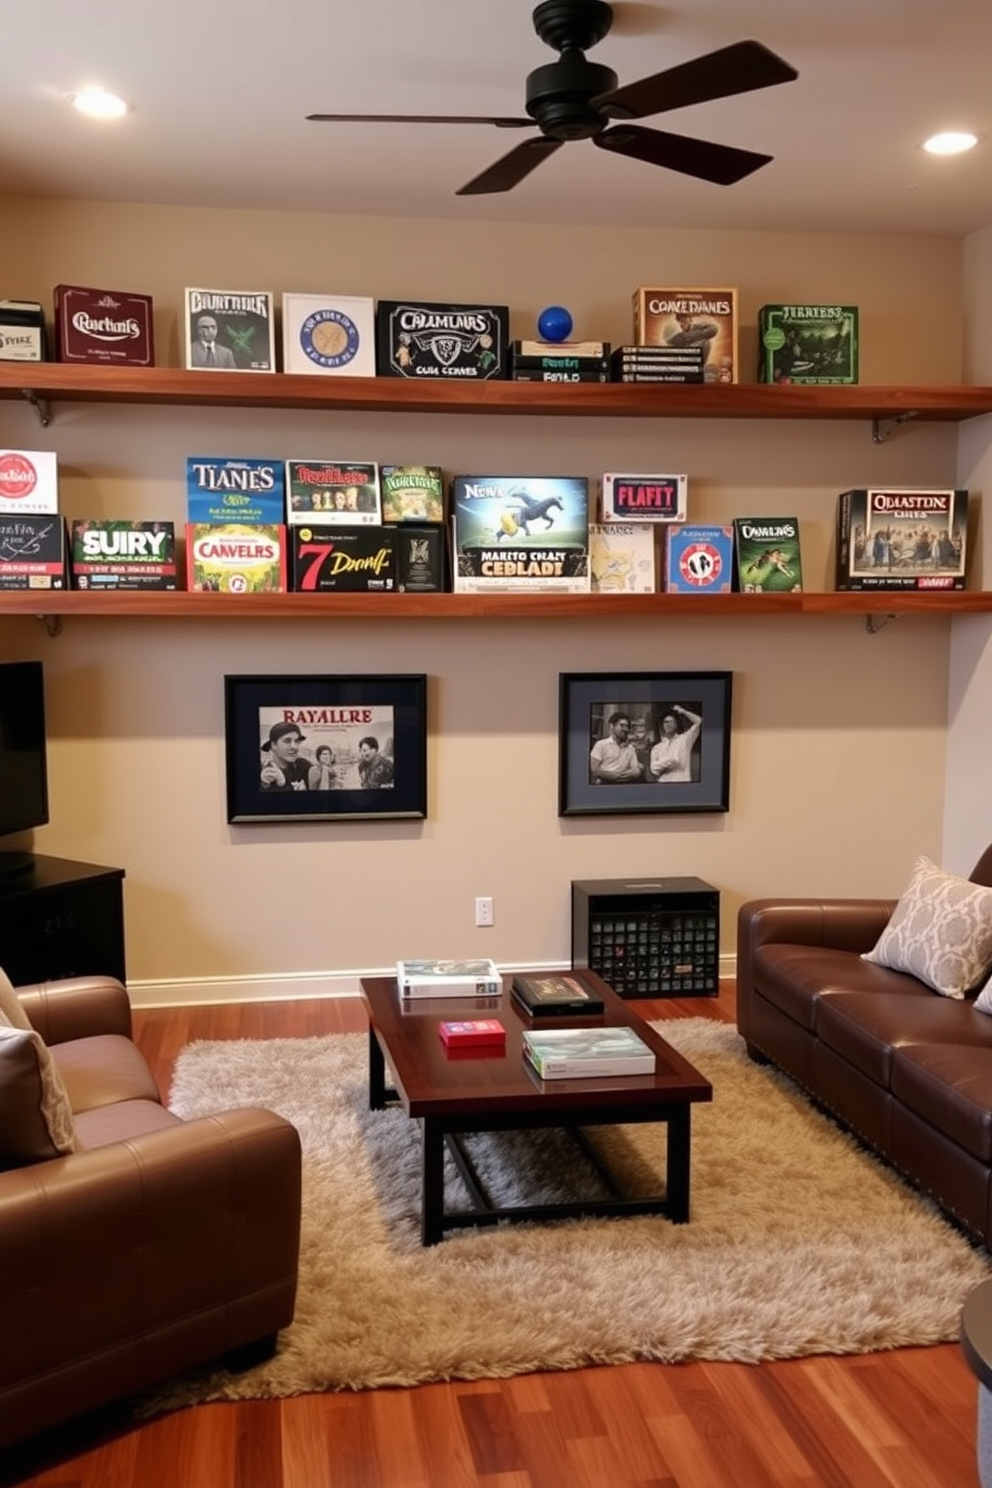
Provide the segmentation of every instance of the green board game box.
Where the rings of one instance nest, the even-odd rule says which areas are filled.
[[[803,587],[799,527],[796,518],[776,516],[734,518],[735,578],[737,591],[744,593],[771,593],[800,592]]]
[[[856,384],[858,380],[858,308],[853,305],[764,305],[758,312],[758,334],[759,352],[758,381],[764,383],[810,385]]]

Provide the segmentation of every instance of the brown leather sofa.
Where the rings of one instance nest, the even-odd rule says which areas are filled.
[[[861,953],[872,949],[894,910],[897,900],[787,898],[751,900],[739,909],[737,943],[737,1024],[752,1057],[777,1065],[844,1124],[986,1244],[992,1237],[992,1017],[975,1009],[971,1001],[940,996],[911,976],[861,960]],[[992,888],[992,846],[973,869],[971,881]]]
[[[0,1448],[80,1413],[141,1390],[192,1367],[222,1359],[237,1367],[273,1352],[277,1334],[293,1318],[299,1249],[301,1160],[298,1134],[288,1122],[267,1111],[244,1108],[185,1123],[165,1109],[148,1067],[131,1038],[131,1010],[125,987],[110,977],[87,977],[17,989],[21,1006],[44,1041],[68,1090],[75,1128],[76,1151],[0,1171]]]

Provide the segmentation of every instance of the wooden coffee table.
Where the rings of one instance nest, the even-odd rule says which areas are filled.
[[[422,1244],[437,1244],[448,1229],[518,1220],[548,1220],[585,1215],[664,1214],[677,1224],[690,1220],[691,1106],[712,1099],[712,1085],[591,971],[573,972],[603,997],[606,1011],[594,1017],[530,1020],[511,999],[509,976],[499,997],[420,999],[401,1003],[393,977],[362,978],[361,991],[369,1019],[369,1104],[377,1110],[396,1100],[422,1127]],[[663,1195],[626,1197],[597,1162],[614,1198],[500,1208],[489,1204],[459,1137],[467,1133],[549,1128],[568,1128],[581,1141],[582,1127],[657,1122],[667,1125],[666,1183]],[[654,1075],[542,1081],[524,1059],[521,1036],[526,1027],[583,1027],[598,1024],[629,1026],[657,1053]],[[506,1028],[506,1049],[448,1053],[437,1028],[442,1020],[497,1016]],[[472,1200],[471,1212],[445,1210],[443,1169],[446,1144],[452,1154]],[[396,1084],[386,1086],[386,1061]]]

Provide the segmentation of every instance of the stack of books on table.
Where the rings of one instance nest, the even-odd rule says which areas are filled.
[[[655,1073],[656,1055],[632,1029],[624,1027],[594,1027],[596,1028],[525,1030],[522,1037],[525,1058],[542,1079],[638,1075]]]
[[[396,979],[400,999],[482,996],[498,996],[502,989],[502,978],[494,962],[486,957],[469,959],[403,960],[397,962]]]

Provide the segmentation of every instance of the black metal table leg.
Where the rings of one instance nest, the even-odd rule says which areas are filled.
[[[673,1108],[668,1115],[666,1199],[666,1212],[673,1223],[687,1223],[690,1216],[690,1160],[691,1138],[691,1106],[686,1103]]]
[[[421,1225],[422,1245],[427,1246],[440,1242],[444,1232],[444,1166],[445,1136],[443,1126],[434,1118],[426,1117],[421,1119],[422,1139],[422,1221]]]
[[[386,1104],[385,1065],[383,1053],[373,1028],[370,1025],[368,1033],[369,1059],[369,1109],[374,1110],[383,1110]]]

